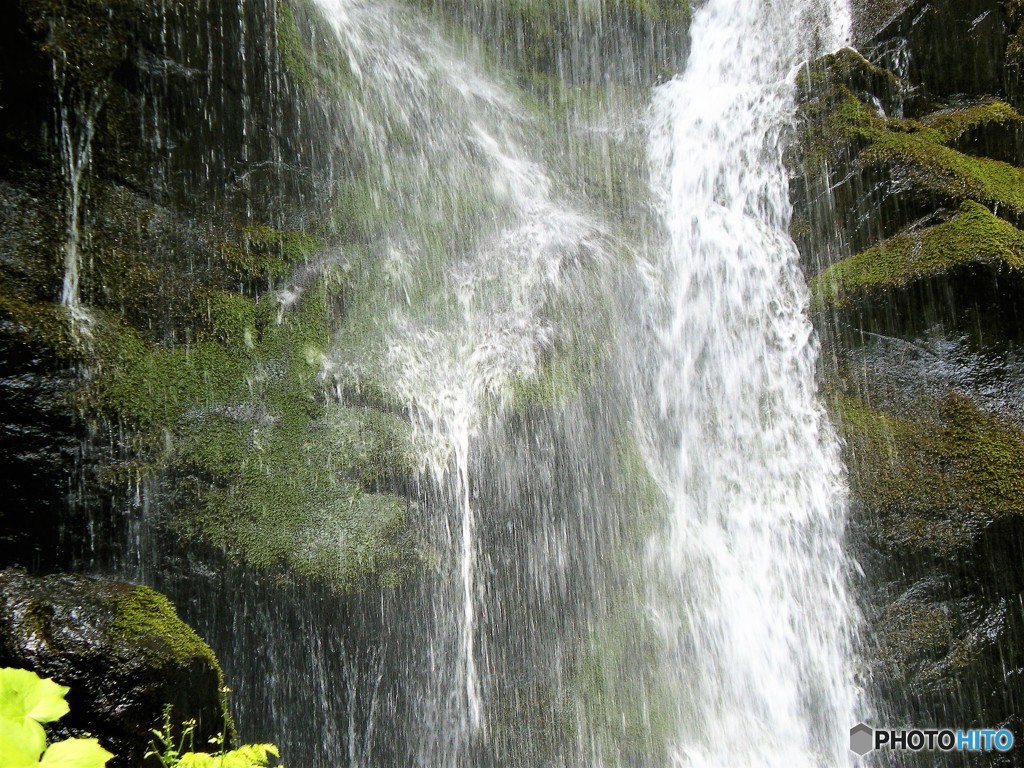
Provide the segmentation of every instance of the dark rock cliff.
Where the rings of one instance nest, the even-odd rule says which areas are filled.
[[[393,582],[407,565],[411,545],[403,539],[410,460],[403,441],[406,425],[366,395],[341,404],[318,382],[319,362],[348,299],[349,281],[331,255],[362,237],[350,213],[366,204],[343,182],[356,172],[346,162],[343,134],[326,127],[339,114],[333,87],[345,64],[327,41],[334,34],[308,3],[170,4],[131,0],[114,3],[19,1],[5,27],[0,68],[0,346],[0,458],[13,469],[13,503],[1,512],[0,560],[43,571],[99,555],[105,541],[124,541],[131,496],[143,482],[159,484],[178,532],[228,549],[234,557],[262,566],[284,565],[349,585],[369,574]],[[348,531],[351,548],[339,558],[334,547],[340,527]],[[323,545],[311,540],[310,531],[322,532]]]
[[[802,73],[800,160],[793,187],[797,208],[794,230],[811,277],[812,309],[825,344],[824,387],[844,443],[853,503],[851,530],[863,568],[865,684],[883,697],[879,725],[1010,727],[1021,740],[1024,655],[1024,485],[1020,469],[1024,454],[1020,308],[1024,292],[1024,151],[1016,46],[1017,5],[993,1],[861,3],[856,25],[859,53],[848,49],[814,62]],[[974,754],[956,765],[1018,765],[1021,757]],[[906,759],[909,764],[935,765],[936,754]]]

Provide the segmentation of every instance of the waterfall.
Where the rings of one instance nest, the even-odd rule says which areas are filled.
[[[686,72],[657,89],[652,108],[650,159],[668,242],[661,265],[666,297],[658,338],[654,462],[672,503],[671,523],[651,554],[667,577],[653,602],[670,650],[667,674],[674,675],[684,717],[671,753],[673,766],[765,767],[847,765],[846,733],[854,707],[850,648],[856,613],[844,579],[850,566],[843,551],[845,498],[837,441],[815,396],[816,343],[805,311],[808,300],[795,246],[786,234],[791,213],[783,154],[795,105],[794,70],[820,40],[830,48],[841,41],[844,15],[837,3],[711,0],[697,12],[691,30],[693,46]]]
[[[165,477],[138,483],[126,571],[171,593],[225,660],[244,738],[279,742],[289,765],[435,768],[680,766],[734,768],[845,765],[856,695],[849,670],[857,614],[846,586],[843,480],[835,437],[816,397],[816,340],[805,314],[807,293],[787,231],[790,213],[782,158],[794,106],[794,70],[809,53],[834,46],[844,33],[840,0],[707,0],[693,18],[692,49],[685,72],[647,94],[658,73],[652,48],[667,45],[683,27],[683,2],[658,6],[677,32],[644,40],[649,3],[579,2],[578,36],[550,43],[550,68],[525,85],[509,72],[533,50],[512,39],[543,32],[544,3],[517,4],[519,30],[494,32],[514,4],[468,3],[462,12],[490,20],[468,34],[508,36],[488,58],[485,40],[461,47],[436,15],[445,3],[389,0],[319,0],[275,5],[280,22],[311,24],[307,41],[292,29],[277,40],[307,100],[295,102],[317,132],[316,163],[288,170],[314,179],[311,206],[328,213],[322,247],[269,290],[260,284],[260,302],[277,300],[278,324],[320,272],[345,285],[328,315],[334,324],[329,349],[305,351],[316,393],[303,406],[386,416],[410,434],[418,474],[379,481],[402,507],[402,531],[419,558],[389,584],[342,593],[309,577],[236,562],[179,539],[160,518],[174,516]],[[60,112],[69,193],[63,303],[78,316],[83,174],[89,169],[94,115]],[[258,88],[244,78],[237,84],[240,182],[256,168],[259,132],[248,111]],[[332,553],[373,510],[332,508],[328,531],[311,524],[293,533]],[[180,175],[196,184],[220,178],[210,153]],[[224,414],[267,412],[252,381],[248,400]],[[255,219],[260,196],[245,194],[244,220]],[[295,430],[331,430],[336,422],[323,417]],[[257,24],[241,26],[243,48]],[[603,29],[613,11],[622,29]]]
[[[605,236],[599,223],[557,195],[546,167],[526,149],[536,128],[526,108],[501,81],[486,76],[479,61],[473,69],[437,31],[398,6],[357,0],[318,0],[338,36],[355,87],[344,97],[351,122],[347,127],[369,170],[365,180],[379,209],[393,212],[377,219],[375,257],[387,264],[368,324],[370,331],[356,355],[343,338],[328,362],[330,374],[380,379],[410,418],[424,481],[436,486],[435,538],[447,562],[429,595],[418,633],[429,649],[430,663],[414,696],[424,715],[415,761],[425,766],[458,764],[471,744],[486,742],[489,734],[480,668],[489,651],[479,643],[480,617],[491,599],[480,582],[480,537],[472,456],[486,424],[514,394],[514,384],[535,376],[555,340],[551,308],[570,285],[574,259],[602,260]],[[489,465],[488,470],[499,474],[508,468]]]

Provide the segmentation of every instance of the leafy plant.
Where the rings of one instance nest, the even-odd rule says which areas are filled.
[[[113,755],[101,747],[96,738],[73,738],[47,745],[42,723],[54,722],[68,713],[69,707],[65,699],[69,689],[28,670],[12,668],[0,668],[0,766],[7,768],[32,768],[39,765],[48,768],[103,768]]]
[[[195,752],[193,743],[196,724],[194,720],[183,722],[179,738],[175,738],[170,706],[164,709],[163,727],[152,731],[154,738],[146,757],[156,757],[164,768],[265,768],[271,756],[278,757],[280,753],[274,744],[255,744],[243,745],[234,750],[226,751],[222,749],[224,742],[224,736],[210,740],[215,752]]]

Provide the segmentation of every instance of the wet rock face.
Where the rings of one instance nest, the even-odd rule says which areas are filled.
[[[208,646],[179,619],[168,600],[152,590],[128,584],[74,576],[30,577],[18,571],[0,571],[0,665],[30,669],[71,688],[67,697],[71,710],[51,732],[51,738],[63,738],[91,733],[116,755],[111,768],[141,765],[151,739],[151,729],[161,727],[164,707],[170,704],[174,723],[196,719],[196,745],[203,745],[227,728],[221,692],[222,673]]]
[[[898,14],[862,47],[868,57],[915,83],[929,98],[946,98],[955,94],[990,94],[999,92],[1003,89],[1008,32],[1003,0],[961,0],[957,2],[934,0],[930,2],[914,2]]]
[[[852,495],[851,532],[864,571],[865,654],[884,718],[904,725],[1010,726],[1021,739],[1024,596],[1024,492],[1019,467],[1024,458],[1024,370],[1020,361],[1024,292],[1024,157],[1014,55],[1017,5],[993,0],[938,0],[909,3],[860,2],[857,23],[863,56],[848,50],[814,62],[803,78],[801,159],[794,164],[795,228],[812,288],[812,309],[831,364],[824,375],[824,389],[843,442]],[[933,754],[907,758],[907,765],[1001,765],[995,755],[976,754],[965,763]]]
[[[0,459],[14,471],[9,507],[0,511],[0,563],[45,572],[68,567],[85,551],[94,562],[124,538],[126,487],[159,474],[177,494],[167,505],[188,516],[188,532],[265,566],[287,562],[337,576],[336,537],[325,535],[313,564],[302,528],[324,529],[322,518],[339,509],[358,509],[367,522],[343,574],[346,583],[409,550],[400,535],[407,506],[385,474],[409,475],[397,423],[374,408],[330,408],[316,373],[349,284],[317,261],[327,247],[327,230],[352,212],[338,209],[321,172],[343,153],[318,138],[334,105],[313,41],[327,25],[310,2],[166,3],[149,0],[17,0],[0,35],[0,368]],[[66,263],[79,264],[77,298],[93,320],[88,334],[79,334],[63,301]],[[327,490],[306,478],[316,465],[301,458],[312,451],[344,465]],[[343,410],[345,437],[331,443],[320,424],[335,416]],[[272,531],[263,524],[263,495],[275,495]],[[78,199],[72,204],[71,166],[82,170]],[[288,308],[279,306],[277,292],[294,277]],[[269,426],[275,434],[270,443],[254,437]],[[258,467],[274,466],[269,478]]]

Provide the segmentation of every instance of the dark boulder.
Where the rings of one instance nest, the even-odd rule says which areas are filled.
[[[71,710],[51,731],[51,738],[65,738],[90,733],[116,756],[109,767],[141,765],[151,739],[151,730],[162,725],[164,708],[170,705],[173,723],[196,720],[195,743],[199,747],[231,726],[225,711],[222,672],[209,646],[190,628],[180,620],[169,600],[148,587],[71,575],[33,577],[13,570],[0,571],[0,666],[25,667],[71,688],[67,697]]]

